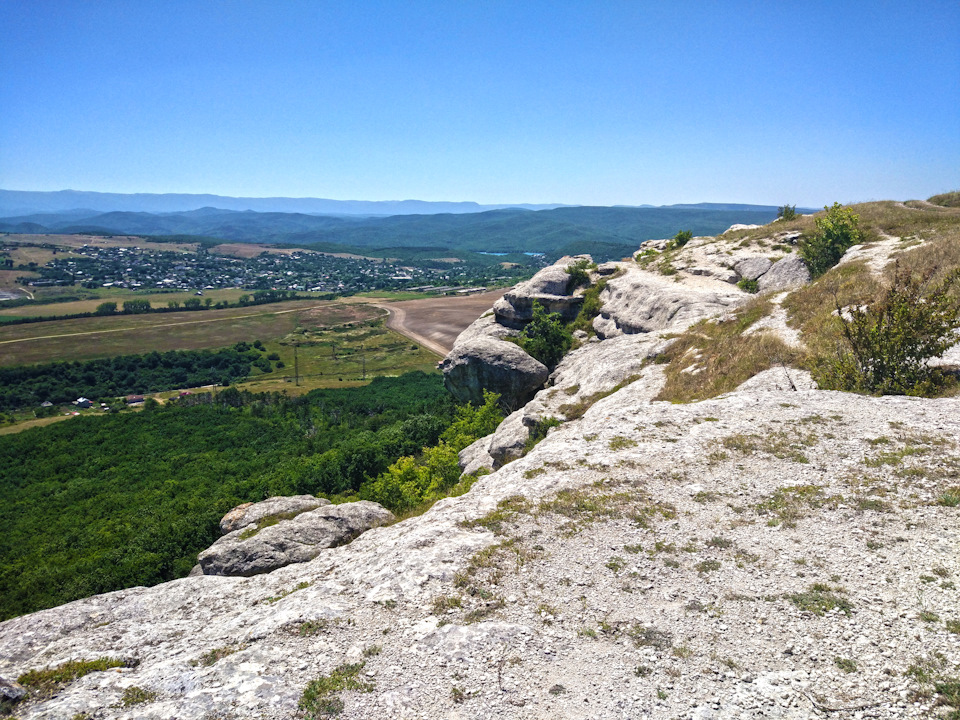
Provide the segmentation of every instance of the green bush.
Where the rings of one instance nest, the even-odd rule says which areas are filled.
[[[790,221],[795,219],[800,216],[796,211],[796,205],[786,205],[778,207],[778,220]]]
[[[567,288],[567,294],[572,293],[576,288],[590,285],[590,280],[588,270],[596,267],[596,264],[585,259],[581,259],[566,268],[569,278]]]
[[[745,278],[743,278],[737,282],[737,287],[746,292],[756,294],[759,290],[759,285],[757,280],[753,280]]]
[[[835,202],[832,207],[824,207],[826,213],[815,218],[816,230],[812,236],[802,239],[799,246],[799,254],[806,262],[813,277],[817,278],[838,263],[848,248],[862,241],[862,233],[859,227],[859,216],[847,207]]]
[[[953,291],[960,280],[960,268],[935,285],[930,285],[932,270],[920,277],[901,272],[898,263],[891,285],[878,301],[863,307],[852,307],[845,311],[836,303],[846,346],[839,349],[836,357],[822,362],[815,368],[814,377],[822,388],[877,394],[900,394],[926,396],[936,394],[952,381],[938,368],[929,366],[926,361],[939,356],[956,342],[955,332],[960,328],[960,303]]]
[[[534,358],[552,370],[569,350],[573,343],[572,333],[564,326],[561,317],[558,313],[548,313],[540,303],[534,303],[532,319],[523,330],[517,340],[521,348]]]
[[[693,237],[692,231],[686,230],[678,232],[668,243],[666,247],[667,251],[679,249],[686,245]]]

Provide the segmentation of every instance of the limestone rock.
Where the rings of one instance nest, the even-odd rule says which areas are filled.
[[[480,337],[490,337],[496,339],[504,339],[505,337],[517,335],[517,331],[503,326],[497,322],[495,314],[491,310],[480,317],[464,330],[456,339],[454,343],[454,348],[458,345]]]
[[[257,523],[266,517],[297,514],[325,505],[330,504],[329,500],[308,495],[288,496],[272,497],[258,503],[244,503],[232,509],[220,521],[221,534],[226,534]]]
[[[472,474],[482,469],[493,470],[495,463],[493,458],[489,452],[490,442],[491,438],[488,436],[479,439],[462,450],[458,455],[458,462],[462,472],[465,474]]]
[[[499,323],[508,327],[520,329],[532,319],[533,305],[539,303],[552,313],[559,313],[566,321],[575,318],[583,301],[581,296],[574,295],[568,291],[570,276],[566,268],[579,260],[590,260],[589,256],[563,257],[555,264],[541,270],[529,280],[518,284],[494,304],[493,309]]]
[[[394,515],[377,503],[365,501],[336,505],[327,504],[249,534],[254,528],[235,530],[223,536],[197,557],[205,575],[250,576],[269,572],[293,563],[305,562],[314,558],[323,550],[348,543],[364,531],[392,520]]]
[[[773,263],[767,258],[760,256],[755,256],[743,260],[737,263],[734,268],[739,275],[744,279],[749,280],[756,280],[770,269]]]
[[[521,456],[530,432],[530,424],[524,422],[526,415],[525,410],[521,408],[510,415],[503,421],[491,437],[488,452],[495,462],[495,467],[500,467],[511,460]]]
[[[797,288],[809,283],[811,279],[809,270],[803,260],[791,254],[774,263],[770,269],[760,277],[758,283],[760,292],[765,292]]]
[[[460,402],[483,403],[483,390],[499,393],[504,404],[509,407],[518,407],[528,400],[549,377],[549,370],[515,344],[489,336],[478,336],[464,342],[458,342],[439,366],[443,372],[445,385]]]
[[[16,682],[0,677],[0,714],[7,714],[11,713],[15,705],[25,698],[27,694],[27,690],[23,686]]]
[[[628,266],[622,276],[609,280],[600,297],[603,309],[592,325],[602,338],[613,337],[620,334],[644,333],[659,330],[684,328],[696,321],[722,312],[742,302],[742,293],[721,283],[700,287],[688,285],[642,269]]]
[[[818,387],[808,371],[785,367],[773,367],[759,373],[738,386],[736,392],[763,391],[769,392],[780,391],[797,391],[814,390]]]
[[[695,266],[687,269],[692,275],[715,278],[723,282],[730,283],[736,282],[738,278],[738,274],[732,270],[726,267],[714,265],[708,266]]]

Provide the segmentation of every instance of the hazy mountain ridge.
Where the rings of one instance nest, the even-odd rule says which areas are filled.
[[[279,197],[257,198],[223,196],[212,194],[166,193],[162,194],[144,193],[133,194],[67,190],[49,192],[6,190],[0,189],[0,214],[23,215],[35,213],[74,211],[79,208],[87,208],[97,212],[125,211],[136,212],[179,212],[211,207],[240,211],[361,215],[392,215],[431,212],[470,213],[505,207],[519,207],[533,210],[560,207],[560,204],[503,204],[483,205],[471,201],[455,202],[410,200],[388,201],[340,200],[317,198],[295,198]]]
[[[671,236],[683,228],[700,235],[713,235],[736,223],[767,223],[776,217],[776,207],[708,205],[702,207],[566,207],[532,211],[520,208],[505,208],[468,213],[405,214],[386,217],[358,217],[227,210],[209,207],[180,212],[153,213],[116,210],[106,213],[73,211],[65,214],[47,213],[0,218],[0,231],[18,233],[91,233],[161,235],[198,235],[238,242],[259,242],[333,246],[366,252],[411,247],[440,249],[451,252],[538,252],[550,255],[591,251],[599,260],[624,257],[646,240]]]

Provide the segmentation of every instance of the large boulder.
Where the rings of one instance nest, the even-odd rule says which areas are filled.
[[[544,383],[550,375],[547,367],[533,358],[517,345],[489,335],[478,335],[464,342],[458,342],[439,366],[444,375],[445,386],[461,402],[483,403],[483,390],[500,393],[502,403],[508,407],[518,407],[528,400]]]
[[[326,549],[346,544],[366,530],[386,523],[394,519],[393,514],[378,504],[369,500],[337,505],[328,504],[265,527],[250,526],[227,533],[199,555],[198,560],[205,575],[237,576],[251,576],[269,572],[290,564],[309,561]]]
[[[756,280],[770,269],[773,263],[767,258],[760,256],[755,256],[744,259],[737,263],[734,268],[741,277],[746,280]]]
[[[272,497],[258,503],[244,503],[232,509],[220,521],[221,534],[226,534],[260,522],[266,518],[289,519],[304,512],[315,509],[321,506],[330,504],[329,500],[308,495]]]
[[[511,328],[520,329],[532,319],[534,304],[540,304],[552,313],[558,313],[566,320],[571,320],[576,317],[583,302],[582,296],[573,295],[570,285],[570,276],[566,268],[580,260],[590,260],[589,256],[563,257],[557,263],[541,270],[529,280],[518,284],[494,304],[493,309],[498,323]]]
[[[795,255],[790,255],[774,263],[770,269],[759,278],[758,284],[760,292],[779,291],[801,287],[811,282],[811,275],[804,261]]]

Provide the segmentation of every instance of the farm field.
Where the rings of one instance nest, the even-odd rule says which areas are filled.
[[[395,376],[414,370],[435,373],[437,361],[451,348],[456,336],[491,306],[501,293],[493,292],[475,296],[422,298],[390,303],[379,299],[354,297],[332,302],[295,301],[266,306],[148,315],[97,317],[0,328],[0,365],[6,366],[63,360],[85,360],[108,356],[185,349],[213,349],[227,347],[241,341],[262,340],[267,356],[276,353],[283,364],[267,374],[256,370],[236,386],[252,392],[282,392],[295,396],[317,388],[362,386],[377,376]],[[0,427],[1,435],[70,418],[62,414],[37,420],[31,410],[18,411],[13,424]],[[154,394],[159,401],[176,396],[180,389]],[[97,409],[81,411],[81,415],[101,413]]]
[[[387,326],[413,338],[442,355],[450,351],[457,336],[482,314],[491,308],[495,301],[503,295],[504,289],[484,293],[459,297],[432,297],[388,303],[375,303],[392,313]]]
[[[367,320],[380,314],[379,310],[368,306],[303,300],[240,308],[155,314],[108,316],[0,327],[0,366],[6,366],[70,360],[80,360],[157,351],[220,348],[244,341],[275,339],[294,331],[301,323],[308,328]],[[324,311],[310,313],[315,309]]]
[[[11,316],[20,317],[35,317],[54,316],[92,312],[103,302],[116,302],[121,310],[123,301],[133,299],[149,301],[153,307],[166,307],[168,302],[175,301],[181,303],[196,296],[193,291],[147,293],[120,288],[101,288],[91,291],[81,288],[65,288],[74,294],[87,293],[95,294],[96,298],[44,305],[26,305],[18,307],[0,309],[0,318]],[[236,303],[242,295],[252,295],[254,291],[236,288],[204,290],[203,300],[210,298],[214,303],[221,301]],[[298,293],[302,295],[310,295],[310,293]]]
[[[39,234],[0,234],[0,241],[7,243],[14,243],[37,246],[42,245],[54,245],[60,248],[76,248],[87,246],[107,248],[132,247],[164,251],[192,253],[197,251],[198,243],[163,243],[151,241],[138,236],[114,236]]]

